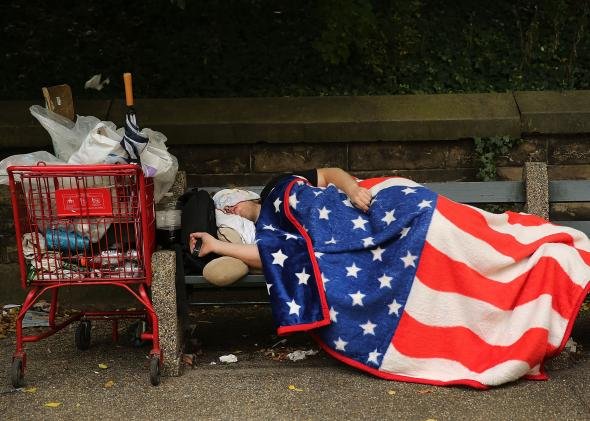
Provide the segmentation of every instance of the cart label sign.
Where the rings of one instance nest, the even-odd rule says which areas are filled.
[[[88,188],[86,189],[57,189],[55,192],[57,213],[59,217],[86,216],[104,216],[113,214],[112,208],[111,191],[107,188]]]

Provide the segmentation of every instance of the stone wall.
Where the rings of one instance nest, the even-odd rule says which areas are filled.
[[[158,99],[138,101],[136,108],[140,125],[161,131],[168,136],[168,148],[179,160],[180,168],[187,173],[189,185],[261,185],[276,173],[324,166],[339,166],[360,177],[383,175],[402,175],[419,181],[474,180],[476,170],[473,137],[509,136],[523,139],[508,155],[498,160],[498,178],[519,181],[525,161],[546,161],[549,165],[549,174],[552,179],[590,178],[590,91],[571,92],[521,92],[498,94],[430,95],[378,97],[258,98],[214,99]],[[43,149],[51,150],[51,143],[47,134],[29,114],[28,107],[37,101],[0,102],[0,159],[14,154]],[[14,262],[16,258],[9,197],[6,186],[0,186],[0,262]],[[121,100],[81,102],[75,106],[80,114],[92,115],[121,124],[125,108]],[[555,208],[551,211],[556,215],[588,212],[584,207]]]

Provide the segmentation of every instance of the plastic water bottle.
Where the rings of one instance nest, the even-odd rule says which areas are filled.
[[[48,229],[46,233],[46,245],[48,250],[57,250],[66,252],[68,251],[76,253],[84,251],[90,244],[90,240],[74,231],[68,231],[63,228],[58,228],[56,229]]]

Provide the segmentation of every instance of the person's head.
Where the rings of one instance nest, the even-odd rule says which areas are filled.
[[[256,222],[259,216],[261,208],[261,204],[259,198],[254,200],[248,200],[239,202],[232,206],[228,206],[224,207],[223,211],[227,213],[238,215],[251,221]]]
[[[238,215],[254,222],[258,219],[261,207],[259,195],[251,191],[240,189],[222,189],[213,196],[213,200],[217,209],[222,210],[224,213]]]

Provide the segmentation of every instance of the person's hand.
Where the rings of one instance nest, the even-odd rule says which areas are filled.
[[[364,212],[368,212],[372,199],[372,193],[367,189],[359,186],[355,186],[357,187],[351,191],[348,195],[350,200],[353,205]]]
[[[191,233],[189,237],[190,239],[189,243],[191,255],[195,247],[198,238],[202,241],[199,253],[199,257],[204,256],[214,251],[215,244],[218,240],[209,234],[205,232],[194,232],[196,233]]]

